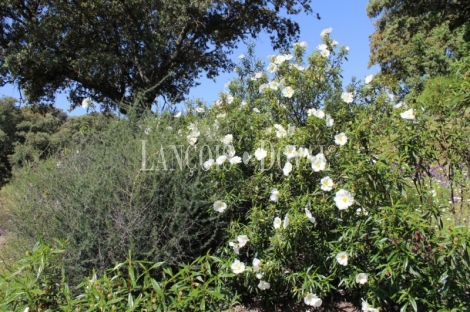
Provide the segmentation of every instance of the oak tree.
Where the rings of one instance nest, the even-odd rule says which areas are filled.
[[[288,16],[302,12],[311,13],[310,0],[0,0],[0,85],[13,82],[21,87],[30,103],[45,103],[52,102],[57,91],[68,91],[72,109],[88,97],[101,104],[105,110],[118,108],[125,113],[124,103],[134,102],[138,93],[142,107],[149,108],[158,96],[174,101],[181,101],[203,73],[209,78],[213,78],[221,71],[232,70],[234,65],[227,55],[242,41],[263,31],[269,32],[273,49],[286,48],[298,35],[300,26]]]

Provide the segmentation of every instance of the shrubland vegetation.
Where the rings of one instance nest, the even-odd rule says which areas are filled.
[[[184,113],[142,111],[146,97],[136,97],[133,109],[126,103],[126,117],[108,118],[98,114],[86,116],[65,126],[71,119],[58,123],[60,114],[48,114],[43,124],[59,125],[50,132],[49,142],[66,132],[50,152],[34,138],[21,141],[35,151],[47,151],[44,157],[33,157],[14,168],[11,180],[1,191],[3,217],[9,230],[8,247],[27,254],[15,258],[15,252],[6,252],[0,277],[0,307],[6,311],[132,311],[219,311],[258,301],[263,309],[338,311],[343,301],[365,311],[466,311],[470,308],[469,183],[470,157],[469,140],[470,62],[466,56],[451,58],[449,70],[419,75],[419,84],[391,77],[386,65],[383,73],[343,86],[341,66],[349,51],[331,38],[331,28],[321,32],[322,42],[310,56],[305,54],[307,43],[298,42],[280,54],[270,56],[268,65],[255,58],[253,46],[240,59],[236,77],[213,106],[200,101],[188,102]],[[39,119],[26,110],[24,126],[4,127],[5,138],[29,138],[22,129]],[[385,18],[397,15],[393,8],[372,0],[369,15],[386,6]],[[21,117],[11,100],[5,100],[5,114],[10,121]],[[8,149],[8,155],[15,155],[18,149]],[[449,19],[457,22],[451,13]]]

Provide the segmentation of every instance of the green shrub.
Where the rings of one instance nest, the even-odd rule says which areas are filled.
[[[330,53],[316,51],[308,59],[308,64],[303,63],[303,48],[299,45],[294,49],[292,61],[272,56],[270,61],[277,66],[275,72],[256,75],[250,68],[251,60],[247,56],[237,70],[242,75],[229,85],[230,92],[208,114],[226,114],[220,123],[221,137],[231,133],[237,155],[247,152],[252,158],[248,163],[229,170],[211,169],[210,173],[219,181],[214,192],[228,207],[219,216],[230,223],[224,249],[219,250],[220,259],[225,259],[225,272],[234,272],[233,286],[247,298],[256,297],[271,306],[292,299],[313,304],[321,302],[312,295],[318,296],[327,310],[333,310],[340,300],[348,300],[359,307],[363,301],[384,311],[468,309],[469,261],[468,228],[443,228],[439,207],[434,202],[430,191],[422,182],[418,171],[433,155],[427,145],[426,118],[412,118],[404,113],[412,107],[397,109],[379,85],[352,84],[344,94],[340,88],[341,60],[347,53],[345,48],[334,49],[334,43],[327,35],[323,40]],[[333,124],[326,122],[326,115],[335,120]],[[327,177],[332,178],[330,185],[324,183]],[[307,152],[298,153],[301,148],[309,148]],[[316,168],[317,163],[324,163],[324,167]],[[347,139],[340,140],[342,132]]]
[[[221,311],[229,308],[237,302],[237,296],[232,295],[224,285],[224,281],[233,274],[225,276],[218,274],[215,270],[220,260],[215,257],[207,255],[198,257],[193,263],[182,265],[175,271],[161,262],[155,263],[132,260],[130,253],[126,262],[119,263],[99,277],[94,273],[90,279],[83,279],[76,289],[71,289],[67,283],[67,272],[64,267],[66,253],[63,248],[67,245],[57,241],[56,246],[50,247],[39,241],[34,247],[31,253],[27,252],[26,257],[18,262],[17,266],[11,274],[0,274],[0,310],[5,311],[28,311],[32,312],[47,311],[204,311]]]
[[[213,203],[209,201],[212,182],[200,166],[193,166],[199,162],[199,154],[188,148],[187,138],[176,131],[185,121],[161,114],[156,120],[153,115],[140,120],[118,120],[109,129],[85,144],[71,148],[59,159],[51,159],[35,166],[18,171],[6,193],[13,232],[34,242],[39,234],[47,244],[56,239],[68,240],[67,267],[70,277],[75,279],[88,274],[94,269],[100,274],[114,263],[125,259],[130,249],[135,260],[165,261],[174,267],[183,261],[190,261],[211,248],[217,247],[217,238],[222,227],[208,211]],[[182,158],[180,169],[177,157]],[[146,155],[143,161],[143,143]],[[187,163],[195,169],[188,169]],[[173,147],[180,153],[178,157]]]

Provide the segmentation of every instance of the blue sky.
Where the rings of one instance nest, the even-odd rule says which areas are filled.
[[[374,30],[373,21],[366,16],[366,7],[369,0],[333,0],[323,1],[313,0],[311,5],[314,11],[320,14],[321,20],[317,19],[315,14],[305,15],[304,13],[292,17],[300,26],[300,41],[306,41],[308,45],[307,55],[311,54],[321,42],[320,33],[323,29],[331,27],[333,30],[329,37],[335,40],[341,45],[350,46],[348,60],[343,65],[343,85],[346,86],[354,76],[363,81],[366,75],[377,73],[380,69],[376,66],[370,69],[367,68],[370,53],[369,44],[369,36]],[[217,77],[215,82],[204,78],[200,78],[201,85],[193,89],[189,95],[189,99],[201,98],[210,104],[217,100],[220,92],[224,91],[224,84],[235,77],[236,73],[224,73]],[[261,34],[254,42],[256,46],[255,52],[256,56],[268,63],[267,56],[276,53],[272,48],[267,34]],[[10,85],[0,88],[0,95],[11,96],[19,99],[19,93],[16,87]],[[68,111],[69,105],[65,94],[59,94],[56,98],[56,107]],[[230,57],[237,63],[239,55],[246,52],[245,44],[241,43],[236,51]],[[68,115],[80,115],[86,113],[85,109],[77,108]]]

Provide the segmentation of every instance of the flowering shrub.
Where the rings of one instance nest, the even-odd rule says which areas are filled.
[[[364,311],[454,311],[468,309],[470,277],[469,265],[468,229],[452,223],[443,224],[440,203],[433,198],[432,185],[426,183],[428,167],[440,165],[439,155],[446,155],[447,164],[457,173],[456,163],[463,163],[464,138],[452,131],[467,129],[466,121],[461,117],[453,126],[445,101],[432,109],[426,93],[397,102],[381,89],[379,77],[367,76],[364,84],[354,82],[344,91],[342,87],[341,65],[349,50],[330,38],[331,28],[321,32],[322,42],[309,57],[305,56],[306,42],[295,43],[291,51],[271,56],[267,65],[254,58],[252,48],[240,58],[239,77],[227,85],[228,91],[209,109],[202,103],[189,103],[187,111],[144,118],[130,134],[120,137],[130,141],[131,134],[143,138],[153,138],[174,146],[183,146],[186,152],[183,169],[181,153],[168,163],[162,145],[148,146],[142,158],[133,153],[128,158],[105,153],[116,141],[107,141],[99,155],[107,156],[115,167],[106,172],[120,188],[115,206],[125,197],[124,209],[116,210],[125,216],[134,211],[141,221],[156,220],[155,225],[168,226],[175,232],[185,234],[177,244],[154,244],[167,232],[141,226],[134,228],[139,246],[139,258],[168,257],[161,249],[185,251],[178,260],[211,247],[216,257],[200,258],[195,266],[184,266],[178,274],[184,281],[177,281],[165,270],[171,295],[162,301],[164,309],[183,302],[178,308],[203,311],[208,297],[214,304],[206,310],[220,310],[233,293],[241,294],[242,299],[259,299],[268,307],[294,299],[301,308],[333,311],[340,301],[347,300]],[[94,285],[118,287],[121,296],[97,303],[100,288],[82,284],[83,298],[105,307],[121,301],[124,295],[145,307],[160,307],[154,302],[145,305],[141,299],[148,293],[133,286],[127,291],[119,288],[118,283],[125,285],[125,276],[117,272],[116,282],[105,275]],[[194,290],[192,282],[201,274],[201,267],[218,274],[204,282],[207,292]],[[138,279],[162,297],[151,279],[156,275],[145,269]],[[115,219],[114,209],[108,214],[108,196],[116,190],[109,190],[97,207]],[[60,180],[60,172],[74,169],[73,157],[59,166],[54,180]],[[47,202],[52,192],[47,184],[39,193],[45,195],[41,200]],[[30,203],[20,216],[27,217],[35,211]],[[88,198],[69,197],[89,208]],[[44,220],[58,211],[50,209],[40,215]],[[107,183],[94,182],[97,186],[85,187],[88,192]],[[465,102],[465,88],[456,88],[464,93],[456,102]],[[111,222],[106,229],[111,233],[118,226]],[[45,207],[53,208],[57,200],[55,196]],[[468,113],[466,108],[456,105],[458,113]],[[74,226],[64,231],[81,234]],[[156,203],[163,205],[168,213],[163,214]],[[123,234],[117,238],[126,240],[133,236]],[[86,222],[101,220],[96,214]],[[150,208],[143,218],[141,207]],[[465,178],[464,170],[459,170],[459,178]],[[127,189],[135,190],[129,200]],[[448,142],[431,141],[430,136]],[[185,193],[183,202],[174,201]],[[195,227],[184,229],[189,222]],[[116,258],[122,257],[122,247]],[[225,297],[218,296],[220,288]]]
[[[402,196],[412,190],[410,177],[401,170],[401,166],[410,166],[410,145],[422,146],[416,140],[425,140],[422,133],[413,128],[416,113],[412,108],[396,111],[383,93],[373,87],[373,78],[368,76],[366,85],[351,85],[345,93],[341,87],[341,63],[347,52],[346,47],[337,48],[337,43],[327,33],[322,36],[323,42],[304,63],[305,43],[295,44],[292,52],[269,57],[271,62],[263,73],[250,53],[246,53],[238,70],[239,78],[229,84],[229,90],[209,113],[219,120],[221,136],[228,135],[237,155],[243,154],[244,163],[218,170],[212,168],[209,172],[220,182],[214,193],[214,212],[229,223],[225,247],[219,251],[220,257],[226,259],[225,271],[234,273],[233,285],[272,304],[293,298],[311,307],[332,306],[345,297],[367,311],[395,309],[433,310],[437,307],[463,308],[467,299],[465,292],[469,284],[469,270],[456,268],[456,263],[467,263],[469,254],[464,241],[468,236],[466,229],[453,229],[451,235],[439,228],[440,213],[433,202],[425,201],[419,210],[413,196]],[[384,144],[383,139],[394,134],[393,144]],[[225,204],[221,210],[219,200]]]

